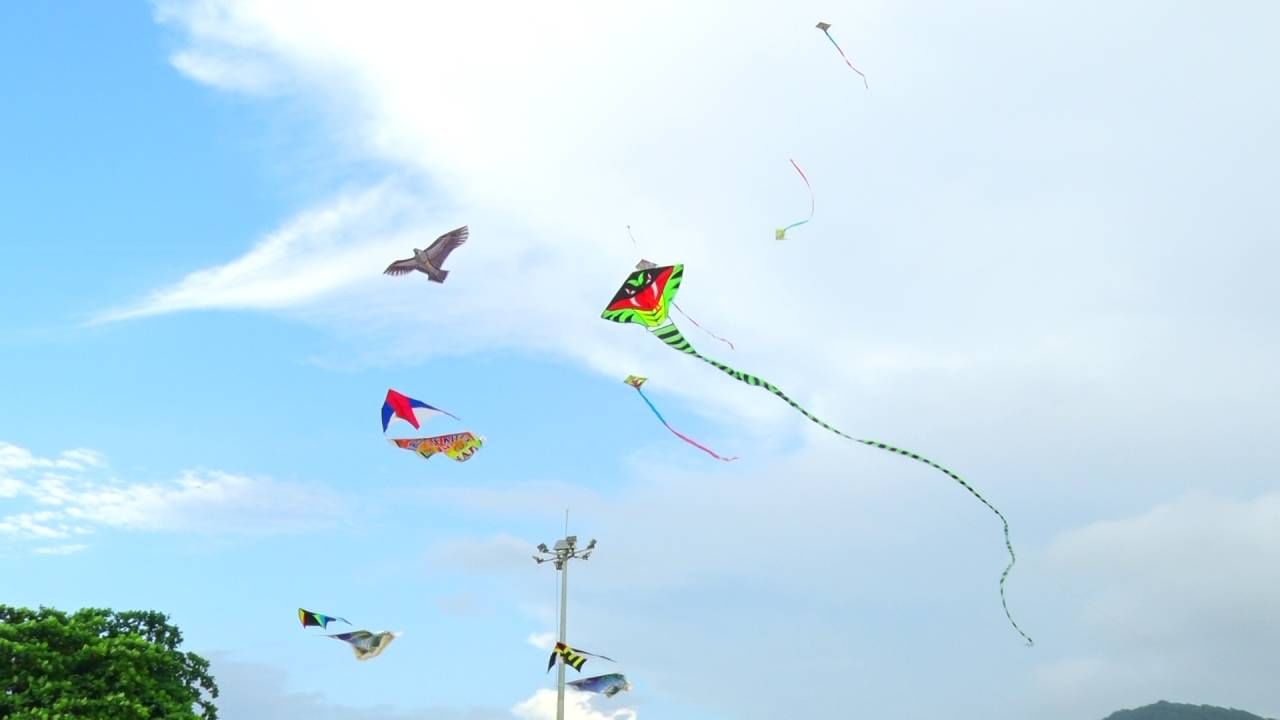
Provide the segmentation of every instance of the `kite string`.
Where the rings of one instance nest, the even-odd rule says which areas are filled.
[[[736,348],[730,340],[719,336],[702,326],[694,319],[683,311],[678,305],[673,302],[672,305],[678,312],[706,334],[728,345],[731,349],[736,350]]]
[[[1005,593],[1005,583],[1008,575],[1016,563],[1016,556],[1011,542],[1007,520],[999,510],[966,481],[957,474],[945,467],[916,453],[876,441],[854,438],[829,425],[807,411],[778,388],[760,378],[734,369],[701,354],[687,341],[672,322],[651,331],[660,339],[672,348],[698,358],[740,381],[750,385],[762,387],[782,399],[814,423],[844,438],[869,446],[908,457],[938,470],[957,482],[993,512],[1002,523],[1004,541],[1010,560],[1001,575],[999,582],[999,590],[1003,609],[1010,624],[1027,642],[1028,646],[1034,645],[1034,641],[1015,622],[1008,608]]]
[[[736,351],[736,348],[732,342],[725,338],[719,336],[704,327],[694,319],[683,311],[678,305],[673,302],[672,305],[678,312],[706,334],[728,345],[731,349]],[[637,245],[636,241],[629,225],[627,225],[626,229],[633,243],[633,246]]]

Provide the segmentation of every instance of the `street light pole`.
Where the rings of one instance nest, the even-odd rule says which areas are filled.
[[[576,545],[578,537],[570,535],[554,543],[554,548],[549,550],[544,543],[537,547],[539,554],[532,557],[539,564],[550,561],[561,574],[559,626],[558,637],[559,643],[567,645],[566,627],[567,623],[567,576],[569,561],[573,559],[587,560],[597,544],[593,538],[585,549],[579,550]],[[557,720],[564,720],[565,674],[565,662],[561,656],[558,670]]]

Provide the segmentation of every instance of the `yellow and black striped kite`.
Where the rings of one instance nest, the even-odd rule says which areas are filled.
[[[547,672],[555,665],[557,656],[561,657],[564,663],[580,672],[588,657],[595,657],[613,662],[614,660],[605,656],[591,653],[568,646],[564,643],[557,642],[549,657]]]

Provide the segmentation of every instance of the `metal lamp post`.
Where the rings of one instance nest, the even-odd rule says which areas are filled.
[[[550,561],[561,574],[561,583],[559,607],[559,625],[558,638],[560,643],[566,644],[567,589],[568,562],[573,559],[587,560],[597,544],[593,538],[584,549],[577,549],[577,536],[570,535],[557,541],[552,549],[548,549],[545,543],[537,546],[538,554],[532,557],[539,564]],[[565,674],[565,663],[561,657],[558,673],[557,720],[564,720]]]

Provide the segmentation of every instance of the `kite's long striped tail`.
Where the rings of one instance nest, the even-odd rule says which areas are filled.
[[[965,480],[953,471],[916,453],[876,441],[852,437],[814,416],[774,385],[758,377],[740,371],[700,354],[683,336],[673,323],[668,323],[652,331],[659,339],[672,348],[700,359],[742,382],[763,388],[780,398],[813,422],[837,435],[856,442],[907,457],[925,464],[945,474],[959,484],[992,511],[1002,523],[1004,541],[1010,559],[999,579],[999,590],[1003,609],[1010,624],[1026,641],[1029,646],[1034,644],[1032,638],[1023,631],[1012,617],[1007,605],[1005,590],[1006,579],[1016,563],[1016,557],[1010,538],[1008,522],[1000,511]]]

